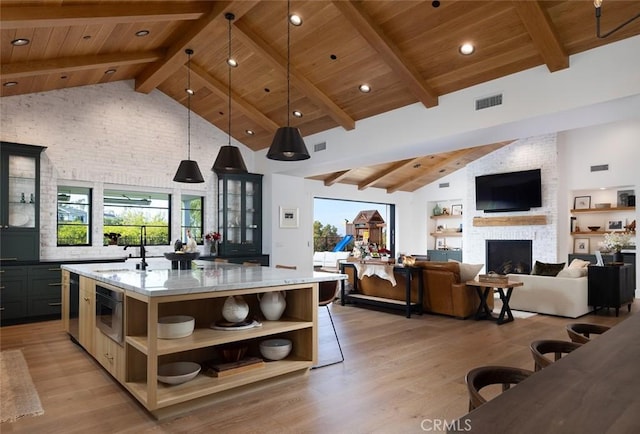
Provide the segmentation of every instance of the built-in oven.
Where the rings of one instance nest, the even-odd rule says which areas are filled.
[[[123,292],[118,290],[97,284],[96,287],[96,298],[95,302],[96,308],[96,326],[107,336],[122,346],[124,344],[123,323],[124,318],[123,314],[124,310],[123,302],[124,296]]]
[[[79,286],[80,288],[79,276],[77,273],[69,272],[69,319],[68,332],[73,342],[78,343],[79,335]]]

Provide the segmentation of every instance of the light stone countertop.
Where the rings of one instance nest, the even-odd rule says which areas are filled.
[[[254,288],[347,279],[348,275],[333,273],[286,269],[258,266],[248,266],[228,263],[194,260],[194,268],[187,270],[172,270],[170,261],[163,258],[149,258],[147,270],[137,270],[136,265],[140,259],[133,259],[118,263],[63,264],[61,268],[95,280],[150,297]]]

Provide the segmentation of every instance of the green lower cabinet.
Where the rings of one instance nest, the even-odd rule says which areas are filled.
[[[446,262],[450,260],[448,259],[459,261],[457,262],[462,262],[462,250],[428,250],[427,253],[430,261],[439,262]]]
[[[4,325],[19,322],[26,322],[30,320],[61,317],[62,307],[62,277],[59,263],[53,264],[21,266],[2,266],[0,298],[0,324]]]
[[[0,324],[4,324],[8,321],[15,320],[27,317],[28,313],[27,292],[27,278],[26,267],[2,267],[0,270]]]

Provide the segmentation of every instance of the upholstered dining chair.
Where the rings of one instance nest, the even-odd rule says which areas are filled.
[[[530,343],[530,348],[534,362],[534,371],[538,371],[550,365],[555,361],[559,360],[563,356],[579,348],[582,344],[568,341],[554,340],[538,340]],[[553,360],[544,355],[554,353],[554,358]]]
[[[313,366],[312,369],[314,369],[332,365],[344,362],[344,356],[333,320],[329,306],[337,297],[340,286],[340,281],[321,281],[319,284],[319,307],[325,306],[328,313],[341,356],[340,360],[338,360]]]
[[[600,334],[604,333],[610,329],[611,327],[603,325],[587,323],[571,323],[566,325],[566,330],[568,335],[572,342],[580,343],[583,344],[589,342],[592,334]]]
[[[531,370],[505,366],[482,366],[470,370],[465,377],[465,382],[467,386],[469,397],[469,412],[487,402],[486,398],[479,393],[485,387],[492,385],[502,385],[502,392],[517,384],[524,380],[533,374]]]

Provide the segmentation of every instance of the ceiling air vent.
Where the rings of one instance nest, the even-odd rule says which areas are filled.
[[[439,188],[448,188],[450,186],[449,182],[445,182],[447,183],[441,183],[439,184]]]
[[[502,105],[502,94],[495,95],[475,100],[475,109],[476,111],[496,106]]]
[[[326,149],[326,142],[320,142],[322,143],[315,144],[314,147],[314,152],[317,152],[322,151]]]
[[[609,169],[608,164],[604,164],[602,165],[595,165],[590,167],[590,171],[592,172],[603,171],[608,171]]]

